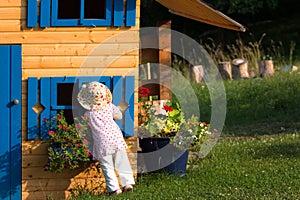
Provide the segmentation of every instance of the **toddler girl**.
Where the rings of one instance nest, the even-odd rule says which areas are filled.
[[[106,181],[107,189],[109,194],[120,194],[120,193],[132,190],[135,183],[132,171],[126,151],[127,147],[121,131],[115,122],[114,119],[118,120],[122,118],[122,114],[116,106],[112,104],[112,95],[109,89],[104,84],[97,82],[89,82],[91,83],[84,84],[78,94],[77,98],[82,107],[88,110],[85,114],[88,118],[90,123],[93,139],[93,145],[91,151],[94,160],[99,161],[101,167]],[[115,168],[118,173],[123,190],[120,189],[118,180],[115,172]]]

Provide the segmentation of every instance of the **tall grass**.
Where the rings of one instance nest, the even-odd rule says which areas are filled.
[[[257,72],[258,68],[258,61],[270,59],[274,61],[274,65],[277,70],[286,65],[292,65],[299,61],[293,59],[296,43],[295,41],[290,41],[289,45],[284,44],[282,41],[278,41],[270,40],[270,44],[262,43],[266,35],[264,32],[258,40],[248,41],[250,42],[245,42],[240,38],[236,39],[232,44],[225,44],[222,42],[217,43],[211,38],[202,43],[204,47],[215,62],[217,64],[224,61],[231,61],[237,58],[242,58],[248,60],[248,66],[249,70],[253,70]]]
[[[287,124],[297,122],[300,120],[300,74],[297,72],[277,72],[272,76],[263,78],[259,78],[240,80],[224,81],[225,91],[226,89],[227,110],[225,122],[225,126],[228,127],[238,125],[245,125],[261,123],[276,123]],[[202,120],[209,121],[211,109],[210,104],[210,95],[204,83],[202,84],[195,84],[193,85],[199,99],[199,104]]]

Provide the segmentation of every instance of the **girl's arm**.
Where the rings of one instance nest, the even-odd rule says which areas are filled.
[[[113,113],[113,118],[116,120],[121,120],[122,118],[122,113],[118,107],[113,104],[112,103]]]

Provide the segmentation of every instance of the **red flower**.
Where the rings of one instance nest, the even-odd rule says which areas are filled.
[[[61,121],[60,120],[63,118],[61,116],[57,116],[57,120]]]
[[[67,130],[67,126],[63,126],[63,130]]]
[[[63,124],[59,124],[58,127],[60,129],[62,129],[63,126],[61,125]]]
[[[48,134],[51,135],[55,135],[55,132],[53,131],[48,131]]]
[[[76,145],[79,147],[81,147],[81,144],[79,143]]]
[[[150,94],[150,89],[149,89],[145,87],[141,87],[138,92],[139,96],[139,98],[148,97]]]
[[[164,110],[167,110],[165,111],[169,112],[173,111],[173,108],[169,106],[165,105],[163,106]]]
[[[45,122],[48,120],[45,116],[43,119],[44,123]]]

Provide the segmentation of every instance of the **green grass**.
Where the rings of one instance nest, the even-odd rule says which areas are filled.
[[[285,129],[294,127],[294,130],[300,130],[299,122],[300,118],[299,111],[300,113],[300,76],[299,72],[276,72],[273,76],[262,78],[253,78],[241,80],[224,81],[224,84],[226,92],[226,98],[227,104],[226,108],[225,131],[229,130],[232,135],[237,127],[247,127],[245,131],[249,132],[249,126],[253,126],[254,130],[256,126],[263,127],[255,130],[257,131],[262,131],[263,135],[267,132],[263,128],[269,129],[274,126],[278,129]],[[209,91],[201,85],[195,83],[194,88],[199,99],[200,115],[202,120],[206,121],[210,121],[211,104]],[[280,130],[276,130],[277,133]]]
[[[201,160],[193,160],[187,172],[186,177],[181,178],[164,174],[148,175],[141,176],[138,180],[133,193],[125,193],[119,196],[109,197],[109,199],[153,199],[157,200],[162,199],[296,199],[300,197],[300,132],[295,133],[290,133],[252,137],[225,137],[219,140],[216,146],[210,154],[205,158]],[[89,193],[73,199],[108,199],[107,195],[94,196]]]
[[[164,174],[146,175],[139,177],[133,193],[128,193],[113,197],[105,195],[95,196],[87,192],[71,200],[88,199],[167,199],[300,199],[300,104],[300,76],[299,72],[289,73],[277,72],[273,77],[228,81],[224,82],[227,101],[227,112],[224,130],[217,144],[209,154],[203,160],[190,159],[186,177],[181,178]],[[202,120],[209,121],[210,115],[210,101],[208,89],[199,85],[193,85],[198,96]]]

